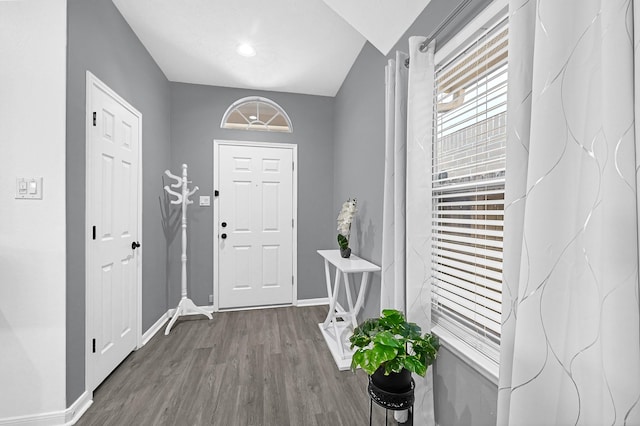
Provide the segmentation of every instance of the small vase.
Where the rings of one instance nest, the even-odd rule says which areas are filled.
[[[345,249],[340,248],[340,254],[342,258],[349,258],[351,254],[351,248],[348,247]]]

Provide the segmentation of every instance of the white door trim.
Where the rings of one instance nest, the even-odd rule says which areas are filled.
[[[292,305],[297,307],[297,228],[298,222],[297,215],[298,203],[297,199],[298,177],[298,169],[297,144],[244,141],[224,140],[214,139],[213,160],[214,169],[213,178],[213,187],[215,192],[219,187],[219,180],[217,170],[217,154],[221,145],[274,148],[289,149],[292,151],[293,164],[293,188],[292,201],[293,209],[292,213],[294,222],[292,238],[292,259],[293,275],[292,298]],[[214,196],[213,205],[214,209],[213,220],[213,264],[214,268],[213,279],[213,308],[214,312],[219,312],[219,302],[218,291],[219,287],[218,274],[219,248],[217,242],[218,233],[219,209],[218,197]],[[253,307],[250,309],[259,309],[262,307]]]
[[[85,180],[86,195],[85,200],[85,346],[85,389],[91,394],[95,390],[91,384],[94,373],[90,355],[93,324],[92,286],[90,285],[91,275],[89,268],[92,264],[90,245],[92,238],[91,219],[90,214],[93,198],[91,192],[86,189],[90,187],[93,168],[92,159],[92,146],[90,142],[93,123],[92,108],[93,103],[92,96],[92,85],[98,87],[129,110],[139,120],[138,141],[138,214],[137,223],[140,242],[142,239],[142,114],[100,80],[87,69],[86,76],[86,99],[85,114],[86,118],[85,125],[86,129],[85,136],[86,157]],[[142,263],[143,247],[136,249],[136,263],[137,279],[136,300],[134,304],[136,311],[136,329],[134,333],[136,337],[136,350],[142,346]]]

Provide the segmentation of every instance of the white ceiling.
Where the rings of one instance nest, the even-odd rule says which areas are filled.
[[[383,54],[387,55],[392,47],[398,42],[401,37],[425,8],[431,0],[353,0],[349,1],[341,0],[325,0],[323,1],[354,27],[372,44]]]
[[[248,0],[238,1],[206,0],[113,0],[113,2],[170,81],[231,87],[332,96],[336,94],[367,39],[385,54],[393,46],[424,8],[430,0],[323,0]],[[236,48],[240,43],[251,43],[257,51],[255,56],[248,58],[237,55]]]

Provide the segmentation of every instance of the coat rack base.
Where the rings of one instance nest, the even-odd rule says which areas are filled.
[[[186,298],[182,298],[177,307],[174,314],[166,328],[164,334],[167,335],[170,333],[171,329],[179,317],[195,313],[204,315],[208,317],[208,319],[212,319],[212,315],[208,312],[201,308],[195,305],[191,299],[184,297]]]

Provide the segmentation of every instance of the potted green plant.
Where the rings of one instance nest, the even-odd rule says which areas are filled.
[[[437,336],[427,333],[422,336],[420,327],[415,323],[407,322],[402,312],[391,309],[384,309],[380,317],[366,320],[356,327],[353,334],[350,338],[351,349],[357,348],[352,357],[351,368],[354,372],[357,367],[361,367],[370,376],[374,384],[379,388],[389,392],[401,393],[411,389],[411,372],[424,377],[428,367],[435,361],[440,344]]]

